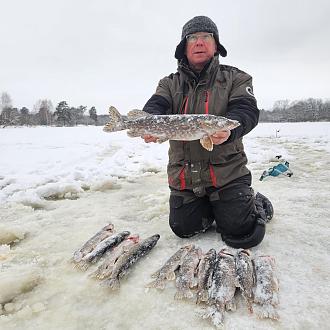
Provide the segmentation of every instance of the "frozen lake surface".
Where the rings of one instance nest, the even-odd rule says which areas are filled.
[[[0,329],[166,329],[170,330],[193,329],[214,329],[211,323],[198,316],[201,308],[193,302],[174,301],[175,287],[171,282],[163,292],[145,288],[152,274],[181,246],[191,242],[202,248],[204,252],[212,247],[218,250],[223,246],[220,236],[212,230],[188,240],[175,237],[168,225],[168,192],[166,172],[168,144],[146,144],[140,139],[129,139],[124,132],[107,134],[99,127],[51,128],[0,128]],[[248,313],[242,300],[238,300],[238,310],[226,314],[225,329],[327,329],[330,318],[329,298],[330,294],[330,260],[329,194],[330,182],[328,172],[330,165],[330,123],[278,123],[260,125],[244,138],[255,190],[267,195],[274,204],[275,216],[268,226],[265,239],[258,247],[252,249],[253,254],[269,254],[275,256],[280,285],[279,321],[261,320]],[[121,281],[121,290],[117,293],[112,293],[87,276],[97,267],[92,267],[86,272],[76,271],[70,262],[73,252],[102,227],[111,221],[118,231],[126,230],[139,234],[143,238],[158,233],[162,237],[150,254],[136,264],[129,275]],[[289,161],[294,175],[290,178],[285,177],[267,178],[262,182],[258,180],[262,172],[275,164],[271,161],[278,154]],[[12,238],[17,238],[17,242],[9,245]]]

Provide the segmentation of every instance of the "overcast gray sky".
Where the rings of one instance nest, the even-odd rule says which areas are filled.
[[[330,98],[330,0],[239,0],[235,1],[181,0],[151,1],[129,0],[112,1],[108,0],[28,0],[0,0],[0,92],[9,92],[15,107],[26,106],[31,109],[38,99],[50,99],[55,107],[59,101],[66,100],[70,106],[96,106],[99,114],[106,113],[109,105],[114,105],[123,113],[133,108],[141,108],[154,91],[160,78],[176,71],[177,63],[174,57],[175,48],[180,40],[182,25],[195,15],[208,15],[218,26],[221,41],[228,51],[228,56],[220,59],[222,63],[235,66],[253,76],[255,94],[260,108],[270,109],[275,101],[281,99],[293,100],[311,97],[320,98]]]

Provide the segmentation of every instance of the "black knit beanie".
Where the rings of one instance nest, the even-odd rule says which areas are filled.
[[[175,54],[175,58],[179,60],[183,58],[185,54],[186,38],[187,35],[192,34],[198,32],[208,32],[213,33],[214,38],[216,42],[217,48],[217,53],[215,54],[219,54],[223,57],[226,57],[227,53],[226,49],[220,44],[219,39],[219,35],[217,27],[215,23],[209,18],[205,16],[196,16],[187,22],[182,28],[181,41],[176,48]]]

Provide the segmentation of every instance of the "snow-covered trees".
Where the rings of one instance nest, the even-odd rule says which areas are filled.
[[[70,109],[66,101],[62,101],[57,105],[56,110],[54,113],[55,118],[55,122],[56,122],[63,125],[61,126],[69,126],[71,118]]]
[[[0,99],[0,108],[1,112],[0,117],[0,125],[2,126],[13,125],[17,125],[19,122],[19,113],[17,109],[18,108],[13,108],[12,104],[12,100],[10,96],[7,92],[2,92]]]
[[[11,96],[6,92],[0,93],[0,127],[20,125],[49,125],[65,126],[88,125],[96,125],[101,126],[106,124],[109,119],[109,115],[98,115],[95,107],[93,106],[87,111],[87,106],[81,105],[77,107],[71,106],[65,101],[59,102],[54,111],[53,103],[47,99],[42,99],[38,100],[31,111],[25,106],[20,109],[14,108]],[[316,121],[330,121],[330,99],[325,100],[314,98],[309,98],[302,100],[292,101],[285,99],[276,101],[271,111],[260,110],[259,122],[293,122]]]
[[[96,123],[97,123],[97,112],[95,107],[94,106],[90,108],[89,111],[89,115],[92,120]]]
[[[0,95],[0,127],[22,125],[22,126],[37,125],[44,125],[51,126],[49,125],[65,126],[88,125],[104,125],[108,120],[108,115],[97,115],[97,109],[93,106],[87,111],[87,106],[81,105],[77,107],[71,106],[70,107],[66,101],[59,102],[54,111],[54,108],[51,100],[47,99],[39,99],[34,105],[32,111],[25,107],[24,106],[20,109],[13,107],[13,102],[11,96],[6,92],[2,92]]]
[[[53,109],[53,105],[51,101],[47,99],[42,99],[37,101],[37,102],[34,106],[34,111],[36,114],[39,125],[51,125],[52,123],[53,113],[52,115]]]
[[[260,121],[269,122],[294,122],[317,121],[330,121],[330,101],[328,100],[324,101],[320,99],[309,98],[305,100],[299,100],[291,102],[289,100],[285,100],[275,101],[272,111],[260,110]]]

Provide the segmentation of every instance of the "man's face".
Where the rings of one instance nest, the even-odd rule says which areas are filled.
[[[189,63],[191,67],[197,70],[202,70],[205,65],[214,55],[217,49],[216,43],[212,33],[204,32],[196,32],[198,33],[191,34],[186,37],[186,49],[185,53],[187,57]]]

